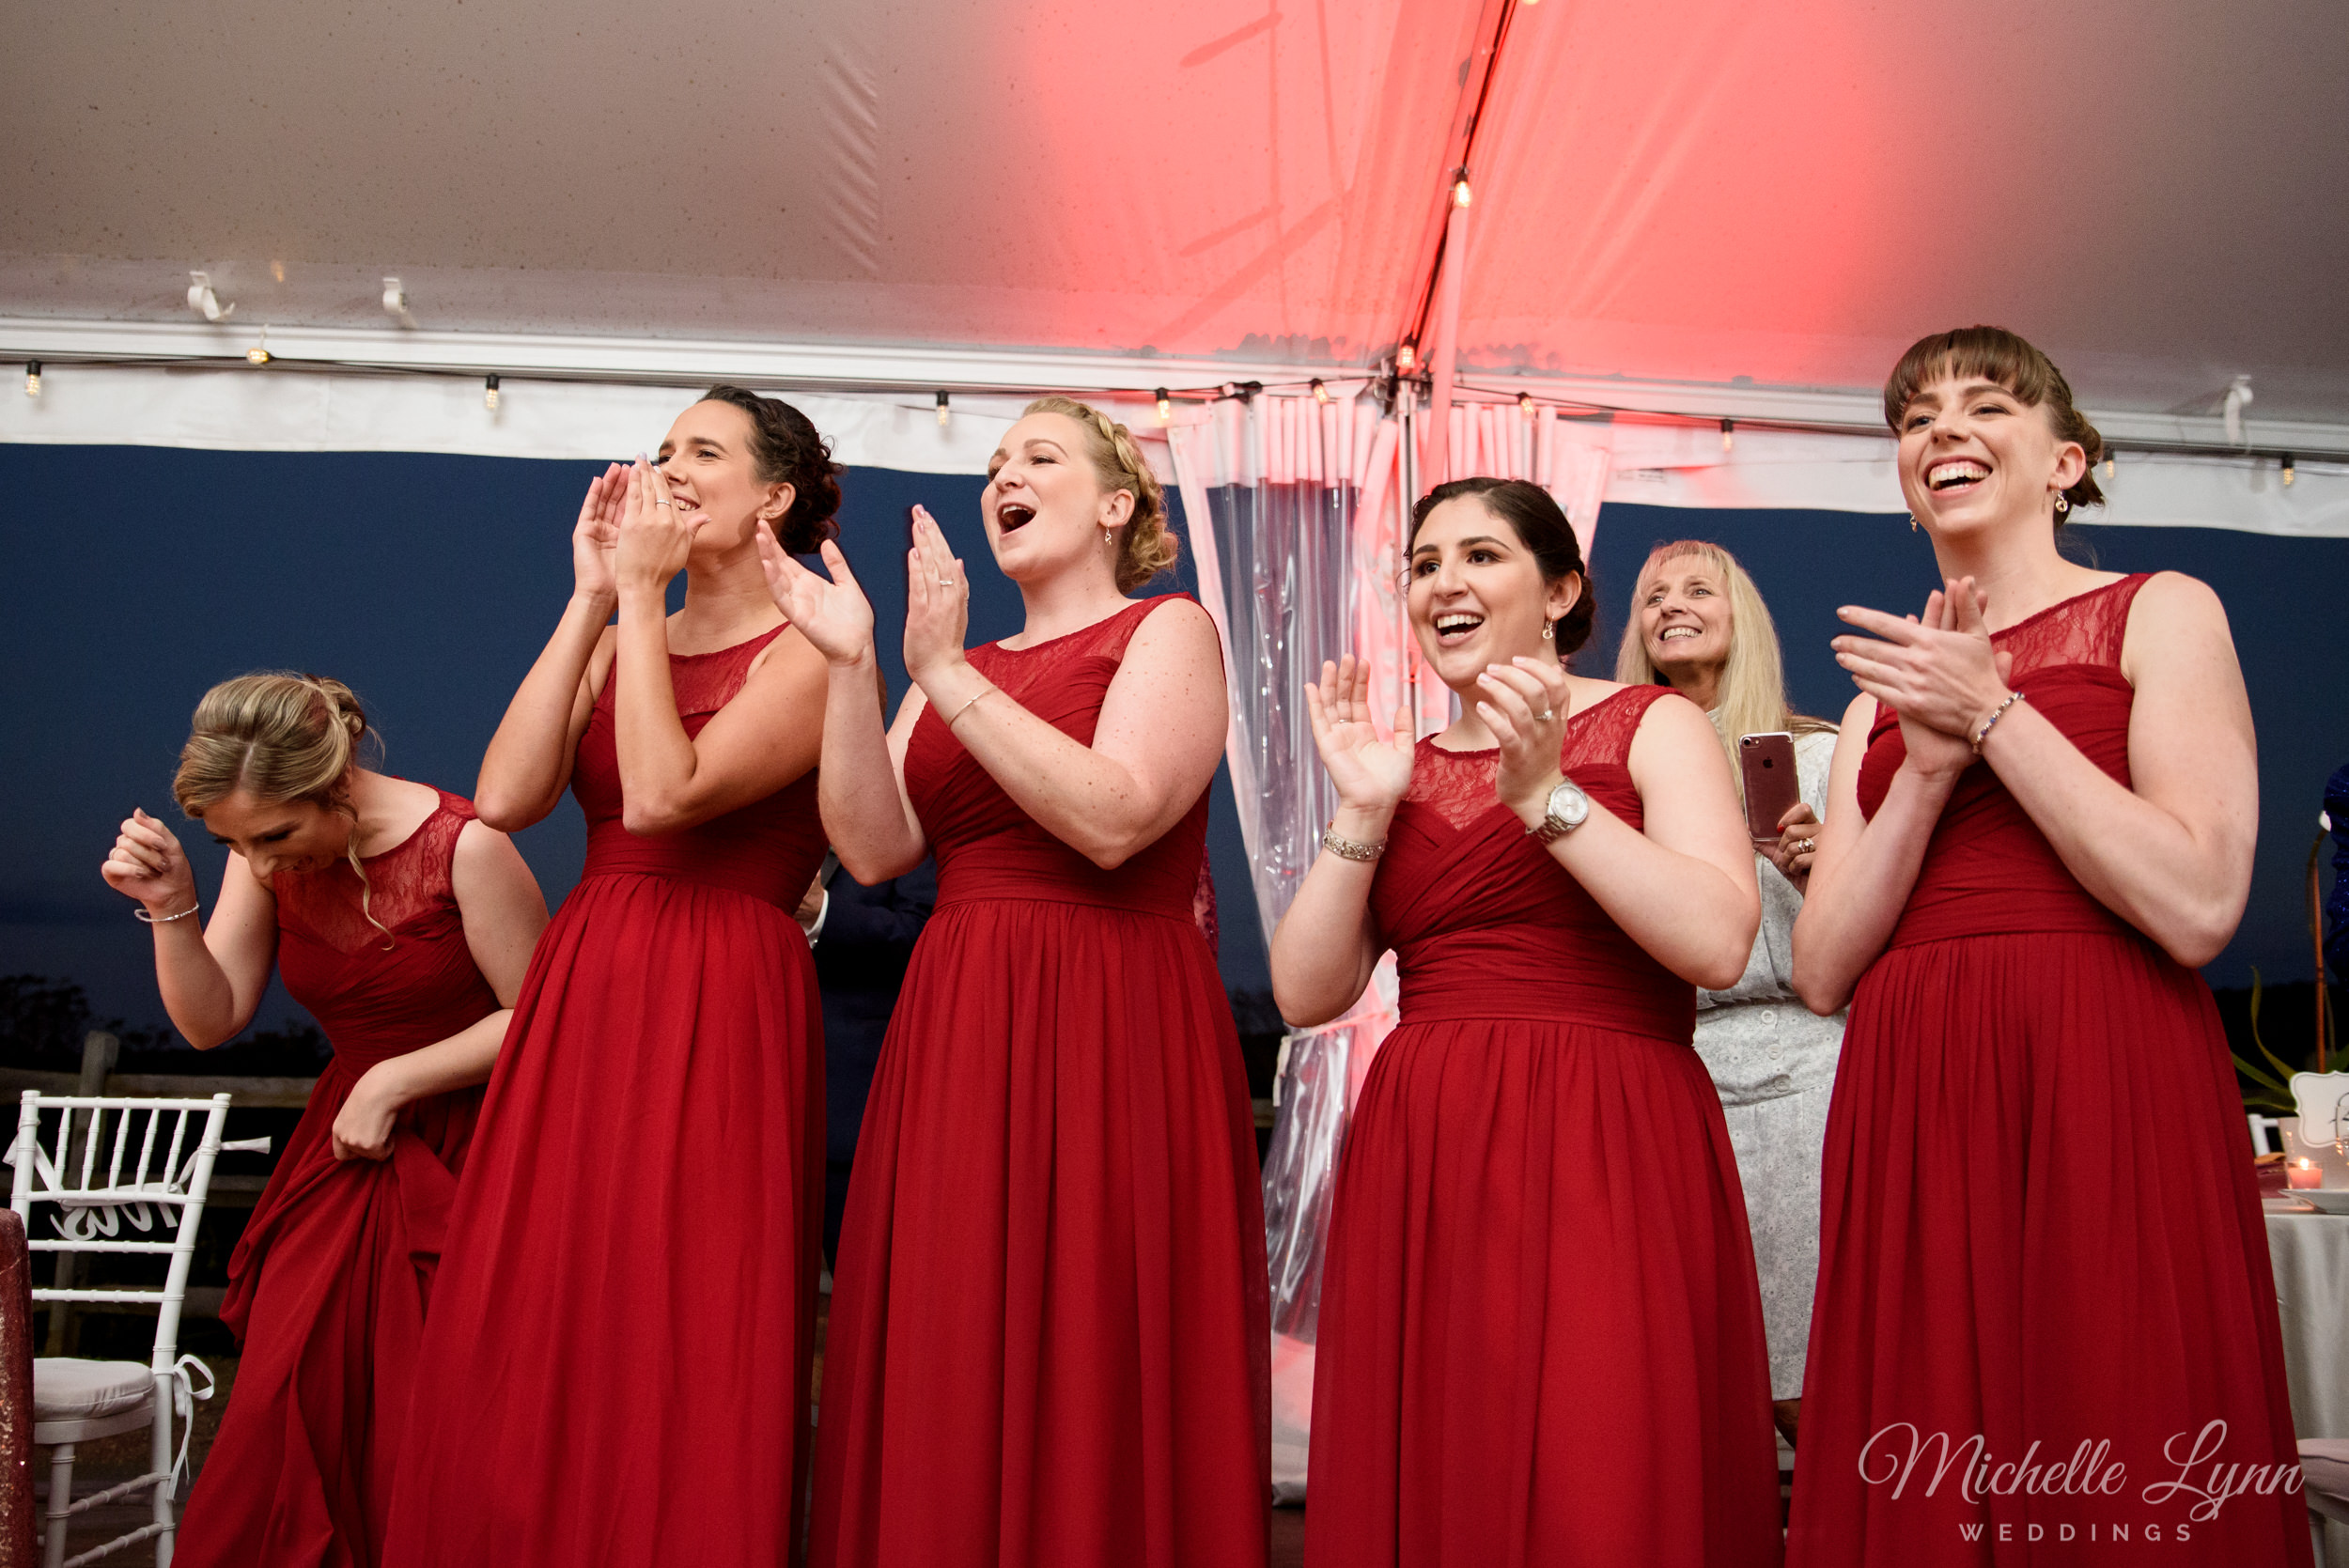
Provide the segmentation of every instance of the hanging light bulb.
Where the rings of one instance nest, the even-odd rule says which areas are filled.
[[[1398,372],[1407,374],[1414,369],[1416,362],[1414,346],[1407,341],[1397,346],[1395,353],[1395,367]]]
[[[2281,486],[2288,489],[2294,485],[2295,477],[2295,467],[2294,455],[2288,453],[2282,455],[2280,468]]]
[[[495,373],[486,377],[483,402],[486,410],[492,412],[497,411],[500,406],[500,379]]]
[[[1171,423],[1172,408],[1171,396],[1167,388],[1161,387],[1156,389],[1154,393],[1157,415],[1159,423],[1163,426]]]
[[[272,362],[272,356],[266,347],[266,327],[261,330],[260,341],[247,350],[244,356],[250,365],[262,367]]]
[[[1523,417],[1532,418],[1535,412],[1535,406],[1529,393],[1521,393],[1517,401],[1518,410]]]
[[[31,361],[26,364],[24,382],[25,395],[30,398],[39,396],[41,389],[41,364],[38,361]]]
[[[1452,205],[1456,208],[1467,209],[1472,202],[1472,192],[1468,179],[1463,173],[1454,182],[1451,193]]]
[[[2108,449],[2104,458],[2103,465],[2105,477],[2108,480],[2114,476],[2116,470],[2115,458],[2111,450]]]
[[[939,390],[936,395],[936,416],[938,425],[941,428],[947,427],[950,420],[950,398],[947,390]]]
[[[1319,378],[1311,380],[1311,393],[1317,403],[1325,405],[1330,401],[1330,395],[1326,385]]]
[[[1721,448],[1724,453],[1735,452],[1735,420],[1723,418],[1720,422]]]

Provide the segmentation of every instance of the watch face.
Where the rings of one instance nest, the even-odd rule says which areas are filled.
[[[1571,826],[1579,825],[1587,816],[1590,807],[1588,797],[1580,788],[1570,781],[1564,781],[1553,788],[1548,800],[1548,810],[1549,816]]]

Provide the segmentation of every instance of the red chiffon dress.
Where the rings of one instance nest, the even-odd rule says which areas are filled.
[[[930,709],[917,722],[905,763],[906,784],[939,862],[939,904],[919,942],[879,1062],[848,1195],[827,1346],[810,1560],[823,1568],[1261,1568],[1267,1551],[1268,1317],[1262,1223],[1250,1100],[1228,1001],[1191,911],[1208,811],[1205,795],[1165,836],[1112,872],[1099,869],[1022,814]],[[989,644],[971,653],[972,664],[1023,707],[1087,745],[1129,636],[1164,598],[1143,600],[1093,627],[1020,651]]]
[[[456,1035],[500,1007],[471,955],[450,877],[457,838],[475,813],[468,801],[443,792],[438,808],[400,845],[365,860],[366,887],[348,862],[272,878],[278,921],[277,969],[288,990],[322,1026],[334,1049],[232,1254],[222,1318],[242,1343],[232,1395],[179,1528],[176,1562],[189,1565],[372,1565],[379,1558],[428,1303],[448,1214],[483,1095],[479,1087],[418,1099],[397,1115],[388,1161],[335,1160],[330,1130],[359,1078],[374,1064]]]
[[[784,1563],[797,1537],[809,1429],[809,1379],[824,1186],[820,1020],[808,946],[791,913],[824,855],[812,771],[771,796],[682,832],[640,838],[625,829],[614,721],[616,668],[579,744],[572,785],[590,827],[584,876],[538,942],[489,1093],[480,1131],[458,1196],[399,1474],[386,1558],[397,1564],[731,1565]],[[677,707],[692,736],[739,691],[770,632],[724,651],[670,658]]]
[[[1340,1160],[1318,1327],[1305,1554],[1315,1567],[1775,1564],[1780,1557],[1779,1502],[1764,1325],[1738,1173],[1718,1094],[1692,1045],[1695,993],[1638,946],[1496,798],[1497,751],[1449,752],[1423,740],[1373,883],[1370,909],[1399,961],[1401,1019],[1368,1068]],[[1668,688],[1626,687],[1570,718],[1560,763],[1594,800],[1638,829],[1643,814],[1626,762],[1640,722]]]
[[[1827,1129],[1821,1268],[1807,1368],[1789,1560],[1805,1565],[2151,1561],[2234,1565],[2310,1561],[2297,1476],[2262,1467],[2296,1465],[2273,1280],[2238,1092],[2208,986],[2085,892],[1988,765],[1974,766],[1946,803],[1899,924],[1856,989]],[[2118,666],[2139,575],[2065,601],[1995,636],[2013,658],[2010,683],[2093,762],[2126,785],[2132,691]],[[1858,784],[1861,811],[1878,809],[1906,753],[1895,713],[1879,711]],[[2249,1491],[2205,1509],[2214,1463]]]

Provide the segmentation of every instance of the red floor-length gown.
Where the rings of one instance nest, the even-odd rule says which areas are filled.
[[[1763,1317],[1738,1174],[1718,1094],[1692,1044],[1695,993],[1638,946],[1496,798],[1497,751],[1450,752],[1422,740],[1372,888],[1371,910],[1399,961],[1401,1020],[1369,1066],[1340,1161],[1319,1319],[1305,1554],[1315,1568],[1773,1565],[1780,1558],[1779,1505]],[[1635,686],[1571,717],[1560,762],[1592,799],[1637,829],[1643,812],[1626,763],[1636,730],[1666,688]]]
[[[492,1081],[451,1226],[399,1475],[387,1555],[392,1563],[484,1568],[691,1563],[702,1568],[786,1562],[796,1540],[808,1440],[809,1385],[823,1178],[820,1017],[807,942],[791,914],[824,855],[813,771],[771,796],[688,831],[646,838],[626,831],[614,735],[615,667],[580,742],[572,784],[590,826],[585,874],[538,943]],[[773,630],[728,650],[670,658],[677,707],[692,736],[738,691]]]
[[[398,1113],[388,1161],[335,1160],[329,1133],[358,1079],[372,1065],[453,1036],[497,1010],[500,1002],[473,960],[450,878],[458,837],[475,813],[468,801],[442,792],[437,809],[400,845],[365,860],[366,886],[348,862],[274,876],[278,971],[289,994],[317,1018],[334,1048],[232,1254],[223,1320],[241,1340],[241,1361],[221,1426],[186,1506],[174,1560],[184,1568],[371,1566],[379,1558],[427,1307],[446,1219],[482,1099],[479,1087],[423,1098]]]
[[[1986,763],[1968,768],[1943,810],[1894,935],[1856,989],[1827,1131],[1821,1271],[1808,1360],[1789,1559],[1808,1568],[2046,1562],[2308,1563],[2311,1547],[2297,1488],[2233,1497],[2204,1520],[2188,1492],[2166,1490],[2209,1421],[2227,1422],[2219,1464],[2295,1464],[2273,1279],[2238,1092],[2208,986],[2086,893]],[[2132,691],[2118,666],[2139,575],[2067,600],[1997,634],[2015,689],[2099,767],[2126,785]],[[1880,711],[1858,784],[1862,812],[1878,809],[1906,753],[1894,712]],[[1981,1501],[1965,1495],[1978,1437],[1991,1467],[2032,1466],[2037,1496],[2008,1471]],[[2210,1455],[2187,1478],[2209,1488]]]
[[[1205,794],[1181,822],[1114,871],[1102,871],[1024,815],[930,710],[917,723],[905,764],[906,784],[938,859],[940,891],[884,1043],[859,1144],[836,1273],[826,1359],[811,1560],[824,1568],[1261,1568],[1267,1551],[1268,1321],[1263,1234],[1249,1094],[1223,986],[1191,915],[1207,812]],[[1129,636],[1165,598],[1143,600],[1091,628],[1022,650],[980,646],[970,661],[1013,701],[1087,745]]]

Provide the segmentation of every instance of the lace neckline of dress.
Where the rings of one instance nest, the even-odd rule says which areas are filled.
[[[1018,656],[1038,651],[1095,630],[1109,624],[1136,608],[1154,602],[1152,598],[1128,599],[1122,608],[1100,619],[1054,637],[1019,648],[1008,646],[1003,640],[998,640],[987,645],[1001,653]]]
[[[434,805],[410,832],[395,844],[373,853],[358,857],[362,864],[371,864],[401,852],[419,843],[428,830],[441,815],[448,809],[448,799],[444,793],[436,789]]]
[[[1613,703],[1638,691],[1641,687],[1626,685],[1585,707],[1568,714],[1567,722],[1570,729]],[[1499,752],[1498,745],[1470,749],[1453,749],[1436,745],[1437,737],[1431,736],[1422,739],[1418,744],[1427,747],[1442,756],[1466,758],[1493,755]]]
[[[2075,608],[2132,581],[2132,574],[2123,574],[2111,582],[2098,585],[2064,598],[1990,634],[1993,641],[2015,634],[2047,617],[2068,609]]]
[[[696,660],[719,658],[735,653],[766,640],[770,640],[790,627],[787,619],[777,626],[724,647],[697,653],[684,654],[672,651],[668,656],[672,660]]]

